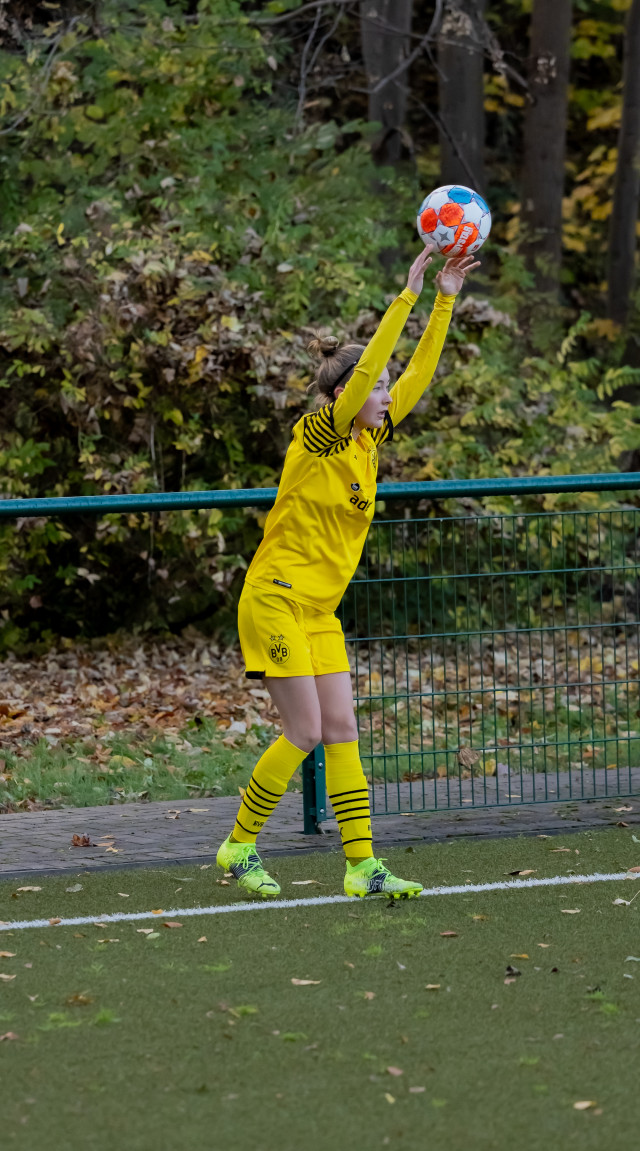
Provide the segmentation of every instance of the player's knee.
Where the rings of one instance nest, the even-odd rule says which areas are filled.
[[[285,730],[284,734],[289,741],[295,746],[304,751],[310,752],[323,741],[320,726],[317,727],[313,724],[306,724],[295,730]]]
[[[357,741],[359,737],[355,717],[345,717],[345,720],[333,720],[329,723],[325,723],[322,734],[322,741],[325,746],[340,743],[347,743]]]

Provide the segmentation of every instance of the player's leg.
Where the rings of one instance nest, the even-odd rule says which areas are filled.
[[[386,894],[396,897],[410,897],[420,893],[421,884],[396,878],[373,853],[369,796],[366,778],[361,764],[350,672],[340,671],[315,676],[321,716],[322,738],[325,749],[327,788],[339,827],[347,863],[344,887],[346,893],[351,895]]]
[[[310,660],[307,640],[301,628],[301,612],[279,596],[264,596],[252,589],[245,589],[240,603],[239,620],[240,638],[249,676],[263,679],[278,709],[284,731],[265,752],[256,765],[242,800],[234,828],[218,851],[217,863],[235,875],[240,885],[249,891],[264,896],[280,894],[279,884],[265,871],[255,845],[257,836],[286,790],[290,778],[320,738],[320,712]]]

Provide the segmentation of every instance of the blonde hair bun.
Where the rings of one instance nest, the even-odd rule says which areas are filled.
[[[337,352],[340,343],[337,337],[329,335],[325,336],[318,334],[309,342],[307,347],[309,352],[319,358],[330,358]]]

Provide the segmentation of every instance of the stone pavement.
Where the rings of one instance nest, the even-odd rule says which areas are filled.
[[[0,815],[0,879],[32,874],[177,863],[208,863],[232,826],[238,805],[238,797],[217,797],[213,799],[144,803]],[[608,799],[597,800],[431,812],[408,815],[394,814],[374,819],[374,842],[379,853],[392,846],[432,842],[455,837],[474,839],[522,835],[565,834],[574,831],[615,826],[621,822],[633,828],[640,828],[640,798]],[[302,834],[302,795],[287,793],[261,835],[261,849],[265,856],[340,849],[340,839],[335,819],[323,823],[321,835]],[[91,846],[73,847],[72,836],[89,836]]]

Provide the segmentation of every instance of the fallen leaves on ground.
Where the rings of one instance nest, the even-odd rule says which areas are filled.
[[[85,847],[92,846],[90,838],[88,835],[83,835],[73,834],[71,841],[71,845],[75,847]]]
[[[141,929],[136,929],[137,933],[148,935],[152,933],[153,933],[154,929],[152,928],[139,928]]]
[[[18,953],[13,953],[8,951],[0,951],[0,958],[9,958],[13,957]]]
[[[516,870],[504,873],[511,876],[527,876],[535,873],[538,869],[526,869],[522,870]]]
[[[425,988],[427,990],[439,990],[441,986],[440,984],[427,984]]]
[[[40,891],[43,889],[39,886],[22,886],[17,889],[18,892],[35,892]]]
[[[53,925],[57,925],[61,923],[61,918],[59,917],[54,917],[49,919],[49,924],[53,926]]]
[[[395,1077],[403,1076],[404,1071],[394,1066],[388,1066],[386,1069],[388,1074]]]
[[[182,923],[175,921],[164,921],[164,927],[171,929],[180,928],[183,926]]]
[[[291,978],[291,983],[295,986],[303,986],[318,985],[322,982],[318,980],[301,979],[295,978]]]
[[[581,909],[574,908],[570,908],[572,909],[561,909],[561,913],[566,914],[579,914]]]
[[[375,993],[371,991],[365,991],[364,994],[364,999],[370,1001],[374,999],[375,997]]]
[[[75,893],[83,890],[83,885],[77,883],[66,888],[65,891],[68,893]]]
[[[584,1100],[582,1101],[578,1101],[573,1104],[573,1109],[580,1111],[583,1111],[597,1106],[596,1101],[590,1100]]]
[[[0,1036],[0,1042],[7,1041],[14,1041],[19,1039],[19,1036],[15,1033],[10,1031]]]
[[[449,938],[458,937],[458,932],[450,930],[448,931],[444,931],[439,933],[441,937]]]

